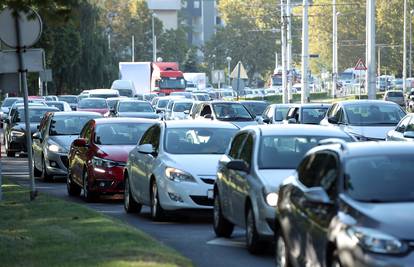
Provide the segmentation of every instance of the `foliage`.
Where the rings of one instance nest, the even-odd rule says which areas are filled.
[[[184,72],[199,72],[199,67],[197,61],[198,63],[197,54],[197,48],[193,47],[189,49],[188,50],[186,54],[184,63],[182,68]]]
[[[182,66],[186,58],[186,54],[188,50],[187,38],[184,30],[180,28],[176,30],[171,29],[167,30],[161,34],[158,40],[158,47],[157,47],[159,51],[158,56],[162,57],[164,62],[178,62]]]

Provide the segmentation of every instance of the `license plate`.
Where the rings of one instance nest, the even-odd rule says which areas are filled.
[[[214,193],[213,189],[209,189],[207,192],[207,195],[208,199],[213,199],[214,197]]]

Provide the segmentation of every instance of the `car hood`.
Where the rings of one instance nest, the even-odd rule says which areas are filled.
[[[15,124],[12,128],[12,130],[16,130],[18,131],[25,132],[25,124],[26,123],[23,122]],[[41,123],[30,123],[30,126],[31,134],[35,133],[37,130],[37,126]]]
[[[251,121],[228,121],[237,127],[241,129],[242,128],[246,127],[247,126],[254,125],[258,125],[257,121],[253,121],[255,120]]]
[[[108,109],[87,109],[77,108],[77,111],[84,111],[95,112],[99,113],[103,115],[107,113],[110,110]]]
[[[354,134],[361,135],[368,138],[377,139],[385,139],[387,135],[388,132],[394,129],[395,129],[395,125],[392,125],[388,126],[346,126],[345,131],[351,134]]]
[[[98,156],[99,157],[110,160],[120,162],[127,162],[129,153],[135,146],[133,145],[100,145],[102,146],[97,146],[99,147]]]
[[[167,154],[165,161],[165,165],[173,167],[182,170],[191,174],[195,176],[216,176],[216,173],[219,159],[222,157],[222,154],[215,154],[197,155],[191,154],[193,155],[188,155]]]
[[[263,183],[269,190],[274,191],[278,191],[279,185],[288,177],[293,174],[294,170],[295,169],[263,169],[258,171],[258,173]]]
[[[73,141],[79,137],[79,135],[59,135],[57,136],[49,136],[49,139],[56,143],[62,147],[66,150],[69,151],[71,145]]]
[[[9,107],[1,107],[1,112],[6,113],[10,112],[9,111]]]
[[[118,115],[118,117],[125,117],[140,118],[157,119],[159,119],[159,115],[153,112],[119,112]]]
[[[189,116],[183,112],[172,112],[171,114],[171,118],[185,119]]]
[[[365,203],[352,200],[350,203],[354,210],[354,214],[350,214],[356,219],[357,222],[362,222],[361,226],[377,229],[385,233],[390,234],[397,238],[407,240],[414,240],[414,229],[412,226],[414,223],[414,218],[411,213],[414,209],[414,202],[398,203]]]

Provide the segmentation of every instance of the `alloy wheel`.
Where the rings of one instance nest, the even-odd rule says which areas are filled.
[[[276,267],[285,267],[289,265],[287,265],[286,250],[286,245],[282,236],[280,235],[279,235],[277,240],[276,249]]]
[[[154,182],[152,185],[152,215],[154,219],[157,215],[158,210],[158,192],[156,183]]]
[[[129,189],[130,191],[129,186],[129,180],[127,179],[125,179],[125,183],[124,198],[124,203],[125,209],[128,209],[130,204],[130,199],[129,201],[130,196]]]

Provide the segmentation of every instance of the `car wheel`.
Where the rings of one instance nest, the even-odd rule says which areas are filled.
[[[67,178],[66,185],[67,183],[67,191],[70,197],[71,196],[80,196],[81,190],[82,188],[75,183],[74,182],[70,174],[71,173],[68,173]]]
[[[246,222],[246,242],[247,248],[250,253],[255,254],[262,252],[263,252],[264,248],[264,242],[260,240],[259,235],[257,231],[254,213],[251,207],[249,207],[247,211]]]
[[[131,193],[130,183],[128,177],[126,176],[124,180],[125,181],[124,200],[124,208],[127,213],[131,213],[135,212],[139,213],[141,210],[142,206],[143,205],[137,202],[136,202]]]
[[[89,182],[87,170],[85,170],[83,174],[83,195],[84,199],[88,202],[93,202],[95,200],[96,196],[94,193],[89,191]]]
[[[6,151],[7,157],[13,157],[11,158],[15,157],[15,152],[7,150]]]
[[[338,254],[338,253],[336,250],[333,252],[332,259],[330,267],[341,267],[343,266],[340,261]]]
[[[159,199],[158,189],[155,180],[154,180],[151,185],[151,216],[153,220],[157,221],[162,220],[164,216],[164,212],[160,204]]]
[[[47,169],[45,160],[42,156],[43,161],[42,159],[42,168],[41,177],[45,182],[49,182],[52,181],[53,177],[47,173]]]
[[[216,236],[221,237],[229,237],[231,236],[234,229],[234,224],[233,224],[226,219],[223,215],[221,209],[220,199],[218,193],[214,198],[213,219],[213,225]]]
[[[286,243],[282,235],[280,234],[274,234],[276,235],[275,242],[276,242],[275,247],[275,263],[276,267],[290,267],[291,265],[289,261],[289,259],[287,251]]]

